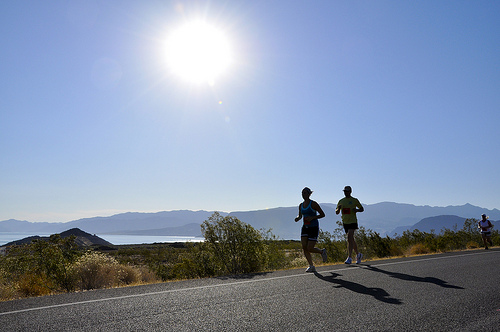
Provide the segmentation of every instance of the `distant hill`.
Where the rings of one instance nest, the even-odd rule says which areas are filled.
[[[379,203],[365,206],[365,212],[358,214],[358,219],[361,225],[378,232],[382,235],[391,235],[396,228],[401,226],[410,227],[417,223],[424,218],[446,215],[450,215],[459,216],[465,218],[471,218],[480,219],[481,214],[486,213],[493,220],[500,220],[500,210],[496,209],[490,210],[469,204],[465,204],[460,206],[435,207],[429,206],[417,206],[409,204],[405,204],[388,202]],[[436,227],[437,232],[442,228]]]
[[[272,233],[283,239],[298,239],[300,236],[299,232],[302,225],[299,223],[295,223],[294,220],[298,213],[298,207],[280,207],[282,208],[277,208],[262,210],[243,212],[231,212],[229,215],[237,218],[242,221],[251,225],[258,230],[265,229],[267,230],[272,229]],[[331,214],[331,211],[325,211],[325,214]]]
[[[199,211],[180,210],[152,213],[145,213],[129,212],[106,217],[87,218],[63,223],[36,223],[25,221],[12,220],[0,221],[0,232],[26,232],[35,234],[59,233],[69,228],[78,228],[86,232],[94,234],[152,235],[188,236],[200,236],[201,230],[199,226],[212,215],[214,211]],[[500,210],[496,209],[490,210],[468,204],[458,206],[436,207],[387,202],[373,204],[363,204],[365,212],[358,214],[359,225],[377,232],[383,236],[397,233],[402,235],[401,229],[408,229],[425,218],[448,215],[479,219],[482,213],[488,214],[492,220],[500,220]],[[264,229],[272,229],[272,233],[283,239],[298,239],[301,226],[301,222],[295,223],[294,219],[298,213],[298,201],[297,206],[289,207],[281,207],[263,210],[221,213],[222,216],[231,215],[259,230]],[[336,228],[336,221],[340,220],[340,216],[335,214],[335,204],[329,203],[319,203],[327,216],[320,220],[320,226],[323,230],[331,231]],[[436,220],[433,228],[438,232],[442,229]]]
[[[200,237],[202,236],[201,231],[201,225],[197,223],[192,223],[182,226],[161,228],[157,229],[129,231],[114,232],[113,235],[145,235],[152,236],[150,235],[161,236],[193,236]]]
[[[61,238],[65,238],[72,235],[76,236],[75,242],[78,246],[82,247],[96,245],[112,245],[111,243],[95,235],[92,235],[81,230],[77,228],[74,228],[60,233]],[[30,236],[22,239],[10,242],[2,246],[20,245],[30,243],[34,240],[41,240],[48,241],[51,237]]]
[[[74,221],[67,223],[70,227],[77,227],[91,233],[102,234],[118,234],[124,231],[136,231],[160,229],[163,228],[184,226],[191,223],[196,223],[200,224],[211,216],[214,212],[206,211],[199,211],[180,210],[176,211],[166,211],[154,213],[142,213],[132,212],[119,214],[108,217],[103,217],[87,218]]]
[[[397,228],[391,232],[390,236],[402,235],[404,231],[408,230],[411,231],[418,229],[420,231],[429,233],[433,231],[436,234],[442,233],[445,229],[454,230],[455,228],[459,230],[463,227],[464,223],[467,218],[451,215],[443,215],[441,216],[437,216],[425,218],[415,224],[411,226],[402,226]]]
[[[52,231],[59,232],[68,228],[62,223],[37,222],[22,221],[13,219],[8,219],[10,220],[0,221],[0,232],[21,232],[44,233],[51,233]]]

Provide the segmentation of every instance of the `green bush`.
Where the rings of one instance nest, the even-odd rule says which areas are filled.
[[[149,267],[156,273],[158,277],[165,281],[165,280],[169,280],[174,278],[173,274],[171,273],[172,267],[178,260],[175,254],[173,249],[171,250],[165,250],[159,249],[158,252],[147,260]]]
[[[347,253],[347,239],[342,222],[338,220],[336,223],[336,229],[335,227],[332,233],[326,231],[320,230],[318,238],[318,247],[327,249],[328,262],[342,262],[345,260]]]
[[[45,241],[41,240],[32,242],[31,247],[32,247],[35,271],[36,274],[40,276],[45,276],[54,284],[53,289],[56,290],[61,289],[68,291],[74,290],[74,278],[70,271],[71,265],[79,255],[75,241],[76,236],[71,236],[63,239],[57,234],[50,236],[49,241]]]
[[[31,296],[37,294],[46,294],[58,291],[70,291],[74,290],[75,286],[74,280],[70,270],[71,265],[78,256],[77,246],[74,241],[75,237],[73,236],[63,239],[57,234],[51,236],[48,241],[40,240],[34,240],[30,244],[14,247],[10,251],[6,256],[2,257],[1,262],[2,269],[4,276],[14,288],[18,289],[22,296],[25,294]]]
[[[428,250],[433,251],[437,251],[437,238],[438,236],[431,231],[431,233],[422,232],[417,229],[411,231],[404,231],[402,236],[396,238],[397,242],[402,249],[404,251],[417,244],[421,244],[425,246]]]
[[[368,236],[366,240],[366,247],[370,249],[374,256],[381,258],[390,256],[393,249],[393,240],[387,236],[382,238],[379,233],[371,231],[368,232]]]
[[[214,260],[213,254],[209,245],[203,242],[190,247],[190,255],[192,264],[190,273],[192,273],[197,277],[201,277],[199,278],[214,276],[218,274],[218,269]]]
[[[265,252],[261,234],[251,226],[231,216],[223,217],[216,211],[212,216],[201,225],[202,233],[205,239],[202,247],[210,253],[210,260],[213,264],[213,270],[218,274],[228,274],[249,273],[259,271],[263,268],[265,261],[264,252]]]
[[[279,238],[272,233],[272,229],[264,230],[266,229],[261,229],[261,235],[263,239],[264,245],[264,249],[263,256],[265,260],[264,265],[264,270],[276,270],[283,269],[288,267],[293,258],[287,252],[283,247],[283,242],[279,240]]]
[[[333,234],[333,235],[327,231],[320,230],[318,238],[318,247],[324,248],[327,250],[328,262],[340,262],[345,260],[347,250],[346,247],[346,240],[338,240],[338,236]]]

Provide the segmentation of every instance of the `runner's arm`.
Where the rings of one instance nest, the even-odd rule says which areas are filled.
[[[319,204],[317,202],[313,201],[312,208],[315,210],[319,212],[319,214],[314,217],[310,218],[313,219],[320,219],[326,216],[325,215],[324,211],[321,208]]]
[[[364,208],[359,201],[358,199],[358,207],[360,208],[356,209],[355,208],[355,212],[363,212],[364,210]]]
[[[295,222],[298,222],[302,217],[301,207],[302,203],[300,204],[299,205],[299,213],[297,217],[295,218]]]

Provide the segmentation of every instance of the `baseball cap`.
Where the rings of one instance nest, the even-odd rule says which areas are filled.
[[[310,188],[306,187],[301,191],[306,192],[310,194],[312,193],[312,190]]]
[[[345,186],[343,190],[343,191],[347,191],[352,192],[352,188],[349,186]]]

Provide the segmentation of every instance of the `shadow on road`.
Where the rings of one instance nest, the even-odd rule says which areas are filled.
[[[317,272],[314,272],[315,276],[325,281],[335,284],[334,287],[338,288],[342,287],[357,293],[373,296],[376,299],[383,302],[391,304],[403,304],[400,300],[395,298],[391,298],[389,294],[384,290],[380,288],[370,288],[354,282],[348,281],[341,279],[336,278],[342,275],[331,272],[329,276],[324,276]]]
[[[385,274],[391,277],[403,280],[417,282],[421,282],[432,283],[442,287],[448,288],[461,289],[465,289],[458,286],[448,284],[447,282],[437,278],[431,277],[419,277],[402,273],[386,271],[381,269],[374,266],[364,264],[363,268],[376,272]]]

